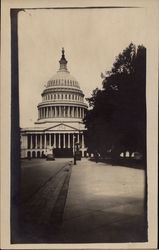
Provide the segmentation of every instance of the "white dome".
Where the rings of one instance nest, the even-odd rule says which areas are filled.
[[[59,70],[47,83],[47,84],[46,88],[55,87],[55,88],[60,87],[68,87],[66,88],[70,87],[73,88],[80,89],[79,84],[76,79],[76,78],[72,76],[69,72],[70,71],[64,70]]]
[[[62,51],[62,56],[59,62],[60,64],[60,68],[57,72],[53,77],[49,79],[46,86],[41,95],[42,95],[42,102],[38,104],[38,108],[39,114],[38,123],[41,122],[46,122],[54,120],[60,119],[68,120],[72,121],[72,119],[75,119],[80,121],[81,122],[84,116],[84,113],[87,108],[87,106],[84,102],[84,95],[81,89],[80,88],[79,84],[75,77],[73,77],[67,69],[67,61],[64,54],[64,48]]]

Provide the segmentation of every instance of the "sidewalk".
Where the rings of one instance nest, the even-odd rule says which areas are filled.
[[[144,181],[144,170],[135,169],[126,167],[114,166],[108,165],[104,163],[96,163],[83,158],[81,161],[77,161],[77,165],[73,166],[66,203],[63,218],[63,223],[61,233],[64,242],[85,243],[106,242],[141,242],[146,241],[146,227],[144,205],[144,190],[145,186]]]

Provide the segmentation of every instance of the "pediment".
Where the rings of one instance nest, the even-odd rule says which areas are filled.
[[[60,123],[60,124],[53,126],[49,128],[47,128],[47,131],[76,131],[77,129],[64,123]]]

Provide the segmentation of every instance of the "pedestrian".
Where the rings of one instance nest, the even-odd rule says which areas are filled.
[[[98,152],[96,150],[94,156],[95,154],[95,162],[98,163]]]
[[[74,154],[74,165],[76,165],[76,154]]]

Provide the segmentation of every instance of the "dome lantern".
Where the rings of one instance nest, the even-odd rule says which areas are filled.
[[[65,56],[64,51],[65,53],[64,48],[62,48],[62,55],[60,61],[59,60],[60,65],[60,69],[58,70],[62,71],[65,70],[63,71],[67,71],[67,59],[66,61]]]

